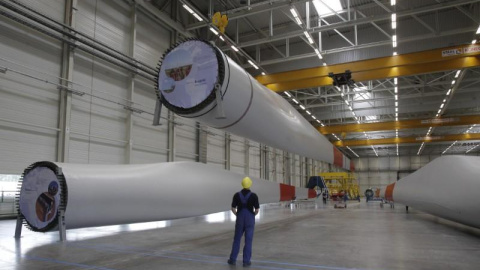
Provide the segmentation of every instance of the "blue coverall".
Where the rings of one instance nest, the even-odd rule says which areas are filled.
[[[243,251],[243,264],[250,264],[250,261],[252,253],[252,245],[254,229],[255,221],[255,216],[252,212],[247,209],[247,202],[249,198],[252,193],[250,192],[245,196],[240,192],[238,192],[242,205],[242,209],[237,213],[236,217],[235,234],[231,252],[230,259],[233,262],[235,262],[240,248],[240,244],[243,233],[245,233],[245,243]]]

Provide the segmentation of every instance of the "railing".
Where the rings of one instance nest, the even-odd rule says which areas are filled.
[[[6,190],[7,191],[2,190],[1,192],[0,190],[0,216],[11,216],[16,215],[16,208],[15,197],[16,191],[12,191]]]

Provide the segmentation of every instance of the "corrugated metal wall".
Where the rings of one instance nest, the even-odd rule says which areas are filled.
[[[2,174],[18,174],[26,167],[35,161],[47,159],[55,161],[56,151],[58,119],[58,104],[59,98],[56,86],[32,79],[28,79],[11,71],[1,75],[0,92],[0,169]],[[30,29],[1,16],[0,21],[0,65],[22,73],[27,73],[53,81],[60,74],[61,64],[62,47],[60,42],[44,35],[39,35]],[[48,1],[25,1],[30,6],[41,11],[58,20],[63,20],[63,1]],[[42,73],[54,74],[48,77]]]
[[[162,108],[161,126],[152,126],[156,97],[152,82],[76,48],[73,52],[72,88],[85,94],[71,96],[71,107],[67,135],[68,139],[66,161],[73,163],[118,164],[133,163],[148,163],[185,160],[205,162],[223,168],[230,166],[230,170],[258,177],[265,176],[271,181],[304,185],[307,176],[330,168],[328,164],[310,160],[310,172],[306,173],[306,166],[304,157],[268,147],[265,156],[269,166],[263,164],[260,144],[232,134],[228,142],[224,131],[201,126],[190,119],[170,115],[167,109]],[[59,116],[61,112],[60,90],[54,85],[45,81],[60,83],[62,64],[67,61],[62,58],[62,43],[2,16],[0,20],[0,65],[25,73],[21,75],[9,71],[0,77],[0,174],[20,174],[31,163],[41,160],[57,161],[60,132]],[[77,30],[127,55],[132,54],[139,61],[155,67],[162,54],[170,45],[171,31],[141,12],[136,10],[136,23],[133,22],[134,7],[123,1],[83,0],[77,2],[74,25]],[[25,1],[29,6],[59,21],[64,21],[64,0],[51,0],[33,1]],[[128,105],[141,110],[133,112],[123,105]],[[25,76],[33,75],[37,79]]]

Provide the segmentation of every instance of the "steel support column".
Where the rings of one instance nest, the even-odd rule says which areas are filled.
[[[60,91],[59,110],[59,126],[60,132],[58,133],[57,148],[57,161],[62,162],[69,162],[70,132],[70,128],[72,100],[72,93],[63,90]],[[71,89],[71,83],[73,79],[74,57],[74,47],[64,41],[63,48],[61,78],[65,79],[60,83],[67,88]],[[65,0],[65,10],[64,23],[74,29],[75,27],[75,23],[77,0]]]
[[[133,111],[127,110],[126,124],[127,132],[127,140],[125,156],[125,163],[128,164],[132,163],[132,152],[134,140],[133,135]],[[136,28],[137,22],[137,6],[132,4],[131,17],[130,42],[129,56],[133,58],[135,57]],[[130,105],[133,106],[134,104],[135,82],[135,74],[130,74],[128,82],[127,99]]]

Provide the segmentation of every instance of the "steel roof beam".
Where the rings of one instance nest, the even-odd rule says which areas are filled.
[[[431,97],[440,96],[445,97],[446,91],[434,91],[436,92],[419,93],[407,95],[399,95],[398,100],[414,99]],[[355,103],[365,103],[373,101],[390,101],[395,99],[394,96],[385,96],[381,97],[366,99],[348,100],[350,104]],[[333,106],[338,106],[345,105],[344,101],[339,102],[332,102],[324,104],[316,104],[304,105],[307,109],[312,108],[326,107]],[[466,89],[462,88],[462,90],[457,90],[459,94],[472,93],[478,93],[479,89],[475,88]],[[300,101],[304,101],[306,99],[296,99]],[[354,110],[360,109],[362,108],[354,108]],[[439,98],[439,102],[442,100]],[[438,106],[441,104],[439,103]],[[368,108],[371,109],[373,108]]]
[[[458,29],[449,31],[445,31],[439,34],[435,34],[421,35],[410,37],[402,37],[402,40],[398,41],[401,43],[406,42],[411,42],[428,39],[429,38],[435,38],[459,34],[476,32],[477,26],[474,27]],[[375,47],[384,46],[391,46],[391,37],[390,39],[383,41],[357,45],[348,47],[337,48],[328,50],[323,50],[321,55],[326,55],[361,49],[371,48]],[[299,60],[316,56],[314,53],[307,53],[283,58],[279,58],[270,60],[266,60],[259,63],[260,65],[265,66],[274,64],[285,63],[285,62]],[[241,67],[247,67],[245,64]]]
[[[250,5],[250,10],[246,7],[237,8],[224,12],[228,15],[228,20],[231,21],[250,16],[257,14],[274,10],[290,6],[290,5],[304,3],[311,0],[292,0],[290,1],[277,1],[277,3],[271,3],[274,1],[266,1]],[[186,29],[190,31],[207,26],[204,23],[198,22],[187,26]],[[235,13],[235,12],[241,9],[245,10]]]
[[[380,21],[391,20],[391,14],[385,14],[377,16],[374,17],[362,18],[345,22],[334,23],[329,25],[324,25],[311,28],[310,33],[315,33],[319,32],[332,30],[336,29],[352,27],[356,25],[363,24]],[[464,5],[478,2],[478,0],[459,0],[457,1],[451,1],[423,7],[413,10],[409,10],[397,12],[397,19],[402,17],[425,13],[443,9],[452,8],[460,5]],[[271,37],[254,40],[238,44],[241,47],[245,47],[257,45],[265,43],[284,39],[289,38],[297,37],[303,35],[303,30],[300,30],[278,35]]]

